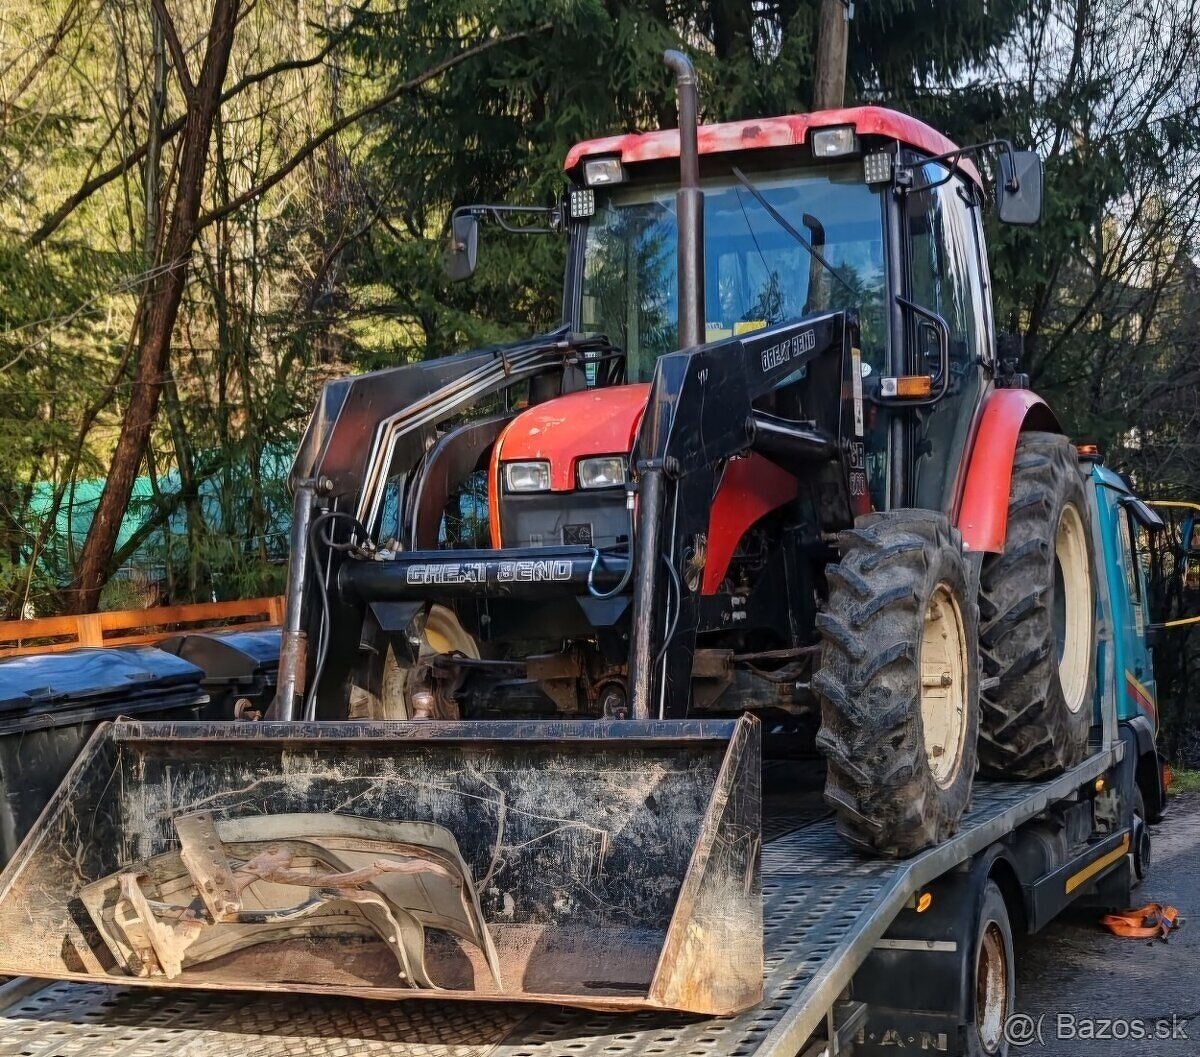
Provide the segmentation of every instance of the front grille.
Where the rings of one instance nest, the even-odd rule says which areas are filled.
[[[501,497],[501,533],[503,547],[582,545],[605,549],[628,543],[629,531],[629,516],[626,510],[624,489],[606,489],[593,491],[555,492],[522,495],[506,494]]]

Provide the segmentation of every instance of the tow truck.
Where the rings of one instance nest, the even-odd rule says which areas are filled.
[[[0,992],[0,1052],[35,1057],[325,1053],[656,1054],[1006,1053],[1015,977],[1014,931],[1036,932],[1072,902],[1122,908],[1150,865],[1148,824],[1165,810],[1142,572],[1129,541],[1163,521],[1091,453],[1077,453],[1009,355],[996,355],[981,237],[982,177],[964,150],[913,118],[871,107],[696,128],[695,71],[674,51],[681,129],[590,142],[567,157],[574,183],[557,223],[570,229],[567,324],[550,336],[329,383],[300,450],[278,699],[262,722],[118,722],[99,728],[0,878],[0,971],[23,975]],[[1040,217],[1041,165],[1035,154],[999,144],[996,196],[1001,220],[1031,224]],[[488,477],[490,538],[448,539],[445,515],[475,472]],[[479,213],[456,215],[451,267],[473,270]],[[792,750],[817,713],[825,798]],[[654,237],[629,236],[627,220],[649,216]],[[723,300],[720,261],[744,280]],[[661,180],[676,157],[681,179],[673,198]],[[662,321],[673,288],[678,308],[674,331]],[[924,287],[913,276],[919,261],[937,265]]]
[[[762,806],[762,900],[765,967],[762,1002],[737,1016],[717,1018],[644,1010],[634,1012],[447,1000],[387,1002],[345,997],[141,987],[18,978],[0,987],[0,1054],[9,1057],[310,1057],[364,1053],[419,1057],[437,1054],[486,1054],[490,1057],[672,1057],[822,1057],[835,1054],[882,1055],[904,1050],[940,1054],[1006,1054],[1005,1023],[1014,1010],[1015,932],[1036,933],[1069,904],[1124,908],[1150,868],[1150,822],[1161,819],[1166,806],[1163,770],[1155,746],[1155,708],[1147,577],[1130,546],[1139,533],[1160,531],[1162,518],[1091,452],[1080,456],[1091,508],[1095,553],[1105,557],[1097,580],[1098,678],[1089,752],[1083,764],[1044,782],[978,782],[962,828],[954,837],[908,860],[866,858],[847,847],[818,791],[800,792],[777,775],[783,763],[764,764]],[[16,858],[32,854],[28,841]]]

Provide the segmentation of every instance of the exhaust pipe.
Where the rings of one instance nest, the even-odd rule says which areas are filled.
[[[664,55],[665,64],[676,74],[678,110],[680,185],[676,195],[678,226],[678,337],[680,350],[702,345],[704,338],[704,291],[705,287],[703,217],[704,197],[699,185],[698,134],[698,94],[696,73],[692,61],[680,50],[667,50]]]

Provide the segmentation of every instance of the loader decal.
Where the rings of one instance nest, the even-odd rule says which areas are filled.
[[[765,373],[787,363],[803,354],[813,350],[816,346],[816,337],[815,330],[810,329],[798,335],[769,347],[761,353],[762,370]]]
[[[572,563],[565,560],[507,560],[501,561],[426,563],[411,565],[406,572],[406,580],[409,585],[430,586],[449,584],[486,584],[490,580],[501,583],[524,583],[568,581],[571,577]]]

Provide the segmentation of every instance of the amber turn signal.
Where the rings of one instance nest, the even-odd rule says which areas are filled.
[[[888,377],[881,378],[881,396],[886,398],[907,399],[921,399],[930,397],[932,393],[933,381],[932,377],[927,375]]]

